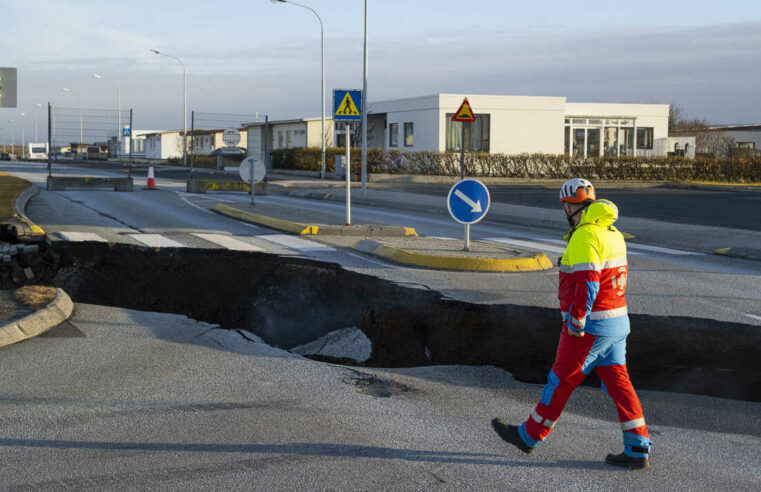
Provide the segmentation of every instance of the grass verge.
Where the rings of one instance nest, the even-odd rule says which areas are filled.
[[[0,171],[0,222],[8,220],[16,216],[15,203],[16,199],[20,193],[31,186],[31,183],[23,179],[8,174]]]

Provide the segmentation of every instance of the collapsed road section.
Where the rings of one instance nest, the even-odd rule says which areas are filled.
[[[230,329],[245,329],[280,347],[291,348],[347,326],[358,326],[372,342],[372,355],[365,365],[388,367],[431,365],[493,365],[509,371],[522,382],[543,383],[553,361],[560,326],[558,310],[528,306],[472,304],[445,299],[438,292],[402,285],[347,270],[335,264],[263,253],[181,248],[154,249],[120,244],[56,242],[38,274],[43,283],[64,289],[75,302],[181,314]],[[761,331],[756,326],[685,317],[667,317],[632,314],[628,360],[631,377],[638,388],[761,401],[761,368],[757,362]],[[587,384],[596,384],[592,375]]]

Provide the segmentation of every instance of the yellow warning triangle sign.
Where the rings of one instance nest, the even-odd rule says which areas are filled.
[[[360,113],[358,109],[349,92],[347,91],[344,97],[336,110],[335,115],[340,116],[360,116]]]
[[[457,111],[453,117],[451,121],[467,122],[471,122],[475,121],[475,117],[467,98],[465,98]]]

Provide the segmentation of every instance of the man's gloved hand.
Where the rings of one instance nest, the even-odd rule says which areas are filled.
[[[569,320],[564,321],[564,326],[568,335],[576,337],[583,337],[585,333],[583,327],[579,328],[575,327]]]

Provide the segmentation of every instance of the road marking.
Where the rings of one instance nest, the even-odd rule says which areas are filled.
[[[485,238],[484,241],[494,242],[514,246],[543,251],[546,251],[563,254],[566,249],[559,247],[532,241],[527,241],[509,238]]]
[[[150,247],[188,247],[183,244],[163,236],[160,234],[127,234],[127,236]]]
[[[667,248],[654,246],[643,245],[637,244],[627,243],[627,247],[630,249],[641,250],[672,255],[705,255],[705,253],[694,252]]]
[[[265,251],[261,248],[240,240],[228,235],[220,234],[198,233],[192,233],[192,235],[223,247],[229,250],[242,251]]]
[[[210,210],[202,207],[191,202],[183,196],[178,192],[177,192],[180,199],[183,201],[187,204],[202,211],[213,215],[218,215],[216,214]]]
[[[257,236],[255,237],[293,249],[306,252],[313,251],[335,251],[335,249],[331,247],[322,244],[285,234],[270,234]]]
[[[66,232],[60,231],[55,233],[67,241],[77,242],[86,241],[107,242],[109,241],[95,233],[89,232],[74,232],[68,231]]]
[[[755,320],[761,321],[761,316],[745,313],[740,312],[741,315],[748,317]]]

